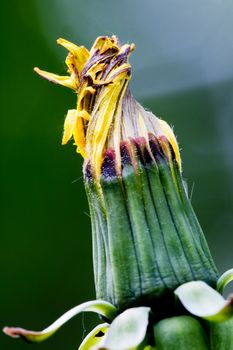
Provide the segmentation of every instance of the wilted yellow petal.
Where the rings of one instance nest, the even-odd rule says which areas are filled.
[[[80,113],[87,110],[89,106],[89,100],[91,99],[91,95],[95,93],[96,90],[92,87],[88,86],[90,87],[85,87],[81,89],[80,94],[79,92],[77,107],[78,113],[80,116]],[[86,119],[88,118],[83,118]]]
[[[95,79],[94,77],[96,74],[96,72],[91,72],[87,75],[89,76],[90,75],[92,79],[94,85],[106,85],[112,83],[113,83],[117,80],[120,80],[122,77],[122,75],[125,75],[125,72],[128,72],[130,67],[130,65],[128,64],[123,64],[119,67],[114,69],[114,71],[109,74],[106,79],[102,80],[103,79]],[[104,69],[100,67],[100,71]]]
[[[177,141],[172,129],[164,120],[160,119],[158,119],[159,122],[162,129],[164,133],[164,137],[165,135],[171,144],[175,154],[176,160],[178,164],[180,167],[181,169],[181,159],[180,155],[179,148]]]
[[[75,66],[80,74],[84,66],[89,58],[90,55],[88,50],[84,47],[82,46],[78,46],[64,39],[60,38],[57,41],[57,43],[67,49],[73,56],[75,64]]]
[[[66,144],[71,138],[73,134],[77,119],[78,115],[77,110],[73,109],[74,110],[68,110],[67,116],[66,116],[64,124],[64,131],[62,141],[62,145]]]
[[[78,113],[78,117],[79,117],[87,121],[89,121],[90,117],[90,115],[87,111],[83,110],[79,112]]]
[[[106,141],[112,124],[116,106],[122,89],[122,84],[118,83],[111,86],[111,87],[103,100],[102,100],[100,108],[98,117],[96,121],[93,135],[91,136],[91,140],[86,140],[91,141],[91,153],[88,155],[91,157],[94,168],[95,169],[97,178],[99,178],[100,174],[103,157],[103,153]],[[121,81],[124,83],[124,80]]]
[[[76,120],[76,121],[73,133],[75,144],[77,147],[77,152],[80,153],[85,159],[85,149],[86,143],[85,139],[84,128],[83,119],[80,117],[79,116]]]
[[[77,147],[77,152],[81,153],[81,154],[84,158],[85,150],[85,137],[83,125],[83,120],[82,116],[78,114],[77,110],[69,110],[66,117],[64,124],[64,132],[62,141],[62,145],[66,144],[71,138],[73,135],[75,143]]]
[[[93,45],[90,53],[91,55],[98,50],[99,52],[99,54],[101,54],[110,49],[114,49],[117,51],[119,51],[119,47],[117,44],[117,37],[113,35],[110,39],[110,37],[102,36],[98,37]]]
[[[69,76],[60,76],[46,71],[40,70],[37,66],[36,68],[35,66],[34,71],[42,77],[51,82],[57,84],[62,85],[66,87],[70,88],[74,90],[77,90],[77,87],[73,79]]]

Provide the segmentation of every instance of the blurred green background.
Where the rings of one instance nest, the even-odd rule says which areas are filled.
[[[76,96],[67,89],[47,83],[34,74],[32,70],[34,66],[64,74],[66,52],[55,44],[55,39],[61,37],[89,47],[98,35],[118,35],[122,42],[135,42],[137,49],[132,55],[133,75],[131,86],[134,94],[144,106],[173,124],[180,143],[185,173],[192,195],[192,201],[206,235],[215,260],[221,272],[233,266],[233,180],[233,39],[233,3],[229,1],[211,0],[198,0],[191,2],[184,0],[117,0],[49,0],[13,0],[1,2],[1,129],[1,181],[1,202],[0,327],[7,325],[18,325],[33,329],[42,329],[72,306],[95,297],[92,272],[90,219],[82,181],[81,157],[77,156],[72,145],[60,146],[64,116],[67,110],[75,106]],[[59,333],[43,344],[37,345],[38,349],[76,349],[86,331],[98,321],[97,316],[87,315],[78,317],[62,328]],[[0,348],[6,350],[26,350],[31,346],[0,334]]]

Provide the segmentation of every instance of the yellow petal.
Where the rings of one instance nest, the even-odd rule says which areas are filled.
[[[89,121],[90,117],[90,115],[87,111],[83,110],[79,112],[78,113],[78,117],[79,117],[87,121]]]
[[[83,69],[83,68],[90,56],[89,52],[86,48],[82,46],[78,46],[64,39],[60,38],[57,41],[57,43],[67,49],[73,56],[74,62],[75,62],[75,66],[80,74]],[[69,62],[67,58],[67,65],[69,65]]]
[[[84,110],[88,109],[89,105],[89,101],[91,97],[91,95],[95,93],[96,90],[92,87],[91,86],[87,87],[83,87],[80,92],[78,97],[78,101],[77,106],[78,113],[79,115],[81,111]],[[89,99],[88,97],[89,94]],[[85,117],[84,119],[86,119]]]
[[[97,178],[101,177],[100,176],[102,160],[103,160],[103,153],[107,138],[109,134],[113,119],[117,103],[119,103],[118,99],[122,90],[124,82],[126,82],[122,78],[122,82],[117,84],[107,86],[106,89],[108,91],[101,102],[98,117],[95,123],[94,129],[94,133],[87,138],[90,144],[90,148],[88,148],[89,154],[88,154],[92,159],[92,163],[95,170]],[[93,133],[89,127],[90,133]]]
[[[78,89],[80,85],[80,77],[77,67],[76,69],[76,64],[74,58],[74,56],[70,53],[69,53],[66,58],[65,62],[68,68],[67,72],[70,74],[72,80],[74,80],[77,88]]]
[[[73,133],[74,137],[75,144],[77,147],[77,152],[80,153],[85,159],[85,148],[86,144],[85,137],[83,119],[80,117],[79,116],[76,120],[76,121]]]
[[[81,154],[84,158],[85,154],[85,143],[86,145],[85,138],[84,127],[82,115],[78,114],[77,110],[73,109],[68,111],[64,124],[64,132],[62,140],[62,145],[66,144],[71,138],[73,135],[75,143],[77,147],[77,152]]]
[[[181,169],[181,159],[178,144],[175,136],[172,129],[164,120],[160,119],[158,119],[159,122],[162,129],[164,133],[164,134],[167,138],[171,144],[175,154],[176,160]]]
[[[101,54],[110,49],[114,49],[117,51],[119,51],[119,47],[117,44],[117,38],[116,36],[112,36],[112,38],[104,36],[101,36],[97,38],[92,47],[91,50],[90,54],[92,55],[96,50],[98,50],[100,54]]]
[[[74,109],[72,110],[68,110],[67,116],[66,116],[64,124],[64,131],[62,141],[62,145],[66,144],[71,138],[73,134],[77,119],[78,115],[77,112],[78,111]]]
[[[42,77],[53,83],[65,86],[74,90],[77,90],[77,87],[73,79],[69,76],[61,76],[45,71],[38,69],[40,68],[35,67],[34,70],[34,71]]]

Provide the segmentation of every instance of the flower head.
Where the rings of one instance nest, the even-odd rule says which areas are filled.
[[[103,36],[97,38],[90,51],[83,47],[77,46],[61,38],[57,42],[69,51],[66,61],[69,76],[61,76],[35,69],[42,77],[75,90],[78,94],[76,109],[69,110],[65,119],[62,143],[66,144],[73,136],[77,150],[84,158],[84,172],[85,186],[89,202],[92,225],[94,274],[97,298],[109,301],[121,310],[133,305],[150,305],[168,301],[167,295],[171,295],[172,303],[174,302],[173,290],[183,283],[195,279],[203,279],[213,286],[216,282],[216,270],[203,235],[184,188],[181,172],[181,161],[178,145],[171,127],[165,122],[143,108],[133,97],[128,87],[131,76],[131,67],[128,60],[131,53],[134,49],[134,44],[120,44],[116,36],[109,37]]]
[[[63,45],[69,52],[66,60],[69,76],[60,76],[35,68],[36,72],[51,82],[63,85],[76,91],[78,95],[76,109],[69,110],[65,120],[62,144],[66,144],[73,136],[77,151],[85,158],[85,165],[89,164],[95,177],[99,180],[104,157],[108,149],[114,153],[115,163],[115,170],[119,176],[121,172],[121,149],[122,141],[139,140],[144,143],[149,153],[152,153],[149,145],[150,135],[154,135],[164,148],[164,138],[171,144],[178,164],[181,164],[178,146],[172,130],[166,122],[156,117],[150,112],[146,111],[137,103],[129,92],[128,85],[131,75],[131,67],[128,61],[130,54],[134,49],[134,44],[121,45],[116,36],[108,37],[104,36],[97,38],[90,51],[83,47],[77,46],[63,39],[58,39],[58,44]]]

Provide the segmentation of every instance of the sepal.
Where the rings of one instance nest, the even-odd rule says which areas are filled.
[[[101,349],[108,350],[133,350],[138,348],[145,338],[149,321],[149,316],[150,308],[146,307],[139,307],[135,308],[131,308],[126,310],[116,317],[112,323],[108,332],[101,346]]]
[[[224,289],[233,279],[233,268],[228,270],[220,276],[217,282],[217,288],[218,292],[222,294]]]
[[[99,348],[103,342],[104,339],[109,328],[109,324],[108,323],[104,323],[97,326],[87,335],[79,347],[78,350],[94,350]]]
[[[233,316],[233,297],[231,296],[226,300],[215,290],[202,281],[192,281],[182,285],[175,290],[175,294],[176,294],[183,305],[190,313],[201,318],[205,319],[209,321],[218,322],[225,321]]]
[[[48,327],[41,331],[35,331],[27,330],[22,328],[14,327],[4,327],[3,332],[8,335],[14,338],[21,337],[29,342],[33,342],[37,343],[41,342],[45,340],[55,333],[59,328],[72,318],[78,314],[82,312],[95,312],[105,317],[111,321],[116,315],[117,310],[114,306],[109,303],[102,300],[95,300],[93,301],[89,301],[81,304],[75,307],[68,311],[64,314]]]

